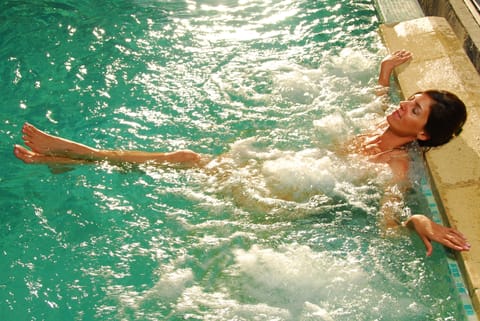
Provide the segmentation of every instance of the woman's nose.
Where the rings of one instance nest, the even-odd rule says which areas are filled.
[[[400,104],[400,108],[403,110],[405,110],[414,106],[415,105],[414,101],[410,100],[405,100],[407,101],[401,101]]]

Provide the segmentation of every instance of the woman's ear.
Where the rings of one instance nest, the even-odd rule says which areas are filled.
[[[425,141],[431,138],[430,137],[426,132],[425,132],[423,131],[417,134],[417,140],[420,140]]]

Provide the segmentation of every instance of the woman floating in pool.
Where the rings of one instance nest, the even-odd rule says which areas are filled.
[[[466,108],[462,101],[447,91],[430,90],[415,94],[405,101],[400,102],[399,108],[386,117],[385,121],[372,131],[354,138],[345,148],[345,152],[363,154],[374,162],[385,163],[389,165],[397,181],[406,180],[409,167],[409,158],[405,146],[416,140],[420,146],[433,147],[447,143],[451,138],[459,133],[466,119]],[[132,163],[179,164],[187,166],[204,166],[208,162],[205,157],[192,151],[184,150],[169,153],[155,152],[109,150],[100,150],[48,134],[27,123],[23,127],[23,141],[30,150],[18,145],[14,147],[14,156],[29,164],[81,164],[105,161],[116,163]],[[403,225],[414,229],[425,244],[428,256],[432,253],[432,240],[455,250],[462,251],[469,250],[470,246],[463,235],[454,229],[438,225],[423,215],[412,215]],[[378,82],[380,86],[388,87],[392,71],[397,66],[409,60],[412,56],[410,52],[402,50],[389,55],[382,60]],[[383,202],[382,208],[388,228],[395,220],[390,198]]]

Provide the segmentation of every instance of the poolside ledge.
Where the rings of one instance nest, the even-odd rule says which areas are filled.
[[[390,25],[381,25],[380,31],[386,46],[390,52],[401,49],[411,50],[414,58],[408,63],[397,68],[396,77],[404,97],[421,90],[432,89],[445,89],[458,95],[467,105],[468,119],[460,136],[444,146],[430,150],[426,157],[438,203],[450,225],[458,229],[467,236],[472,246],[470,251],[458,253],[458,257],[476,314],[480,316],[480,126],[480,76],[467,56],[454,32],[446,20],[441,17],[425,17]]]

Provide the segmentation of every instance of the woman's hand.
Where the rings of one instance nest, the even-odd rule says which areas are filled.
[[[434,241],[457,251],[467,251],[470,249],[470,245],[461,233],[454,229],[437,224],[424,215],[412,215],[403,225],[414,229],[423,241],[427,251],[427,256],[431,256],[433,249],[431,242]]]
[[[381,85],[386,87],[389,86],[391,74],[394,68],[406,62],[412,58],[412,53],[406,50],[400,50],[388,55],[382,60],[378,82]]]
[[[381,64],[383,66],[392,69],[399,65],[400,65],[412,58],[412,53],[406,50],[398,50],[400,51],[396,51],[392,54],[387,55],[382,61]]]

